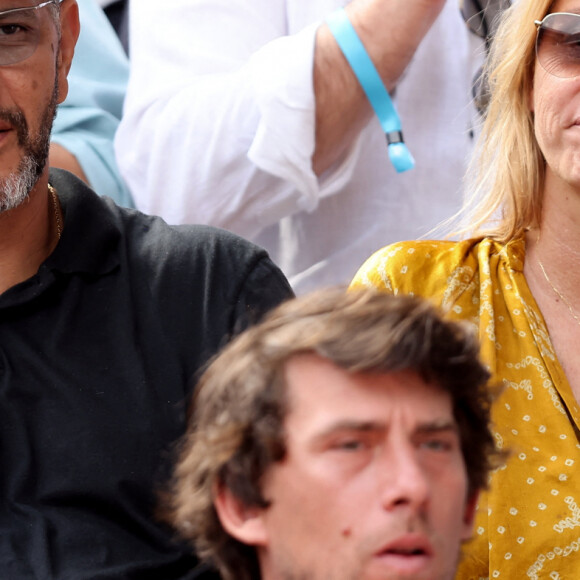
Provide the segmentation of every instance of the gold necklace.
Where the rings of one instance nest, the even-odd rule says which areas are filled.
[[[555,293],[565,304],[570,312],[570,313],[577,323],[580,325],[580,319],[578,315],[574,311],[573,307],[567,299],[555,286],[551,281],[547,274],[543,265],[541,261],[537,258],[538,265],[539,265],[542,272],[547,282]]]
[[[52,185],[48,184],[48,187],[51,197],[52,204],[55,217],[55,221],[57,230],[57,235],[59,241],[62,234],[62,228],[63,230],[62,223],[61,214],[58,201],[56,189]]]

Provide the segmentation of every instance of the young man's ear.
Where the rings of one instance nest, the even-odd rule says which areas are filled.
[[[216,491],[214,495],[214,504],[221,523],[225,531],[234,538],[244,544],[255,546],[266,546],[268,538],[262,515],[265,509],[257,507],[249,507],[244,504],[226,487],[222,485]]]
[[[473,534],[473,530],[477,508],[477,504],[480,495],[479,492],[473,492],[467,500],[464,515],[464,527],[462,536],[462,540],[465,541],[470,540]]]
[[[58,103],[62,103],[65,99],[68,93],[68,82],[67,78],[72,62],[75,47],[80,31],[80,27],[78,7],[76,0],[64,0],[60,6],[60,13],[61,35],[58,51],[57,62],[58,85],[59,89],[58,99]]]

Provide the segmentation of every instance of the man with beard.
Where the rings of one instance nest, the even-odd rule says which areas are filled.
[[[489,425],[488,373],[479,361],[475,337],[462,326],[442,320],[431,306],[417,298],[389,296],[368,290],[349,293],[326,290],[283,303],[262,322],[231,342],[202,376],[196,392],[188,432],[182,444],[174,480],[164,499],[163,516],[198,550],[199,555],[219,569],[224,580],[451,580],[454,576],[461,542],[470,537],[478,491],[486,485],[488,470],[497,457]]]
[[[0,579],[187,579],[196,560],[185,547],[173,542],[171,531],[153,518],[155,485],[164,475],[163,460],[171,444],[186,429],[184,408],[190,392],[190,378],[231,335],[292,294],[286,280],[264,251],[228,233],[204,227],[170,228],[160,219],[117,207],[111,200],[99,197],[71,174],[57,170],[50,171],[46,162],[55,107],[67,96],[67,76],[79,30],[76,0],[0,0]]]

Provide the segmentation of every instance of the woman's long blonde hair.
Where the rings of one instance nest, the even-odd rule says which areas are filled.
[[[511,7],[505,11],[493,41],[485,70],[490,90],[489,106],[466,177],[466,196],[463,207],[454,221],[460,224],[457,233],[491,237],[504,243],[522,235],[525,229],[539,225],[541,211],[544,174],[544,159],[535,137],[533,115],[529,108],[533,85],[535,58],[536,20],[541,20],[548,12],[554,0],[515,0]]]

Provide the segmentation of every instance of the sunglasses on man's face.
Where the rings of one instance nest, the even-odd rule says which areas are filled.
[[[0,11],[0,66],[5,66],[16,64],[29,58],[36,50],[42,33],[42,29],[46,24],[47,20],[43,16],[41,9],[51,5],[59,5],[64,0],[48,0],[35,5],[8,9]]]
[[[543,20],[534,22],[537,26],[536,49],[536,55],[539,63],[545,71],[554,76],[561,78],[572,78],[580,76],[580,14],[566,13],[550,13]]]

